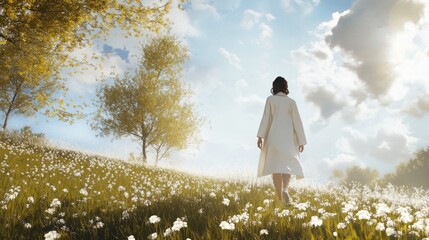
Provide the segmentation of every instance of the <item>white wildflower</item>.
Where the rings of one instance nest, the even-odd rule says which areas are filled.
[[[156,232],[151,234],[148,236],[148,239],[154,240],[157,239],[158,236]]]
[[[129,235],[131,236],[128,236],[128,240],[135,240],[135,237],[133,235]]]
[[[358,209],[357,208],[357,207],[355,202],[353,201],[349,201],[351,202],[345,203],[345,204],[343,208],[342,207],[342,212],[345,213],[350,212]]]
[[[240,221],[239,215],[235,215],[229,219],[230,222],[237,223]]]
[[[383,203],[377,203],[376,206],[376,216],[387,216],[385,215],[391,212],[391,210],[388,206],[387,204]]]
[[[224,205],[229,206],[230,200],[228,198],[224,198],[222,202]]]
[[[421,231],[423,231],[425,227],[425,223],[423,219],[419,219],[418,221],[411,225],[411,228]]]
[[[173,224],[172,231],[178,231],[182,228],[186,228],[187,226],[187,222],[183,221],[181,218],[177,218],[175,222]]]
[[[45,210],[45,212],[51,215],[53,215],[55,212],[55,208],[47,208],[49,209]]]
[[[268,235],[268,230],[267,229],[264,229],[260,230],[260,235]]]
[[[51,231],[47,233],[44,235],[45,239],[46,240],[52,240],[57,239],[61,237],[61,234],[57,233],[54,229],[54,231]]]
[[[384,227],[384,223],[380,222],[376,224],[378,225],[375,226],[375,230],[379,231],[383,231],[387,228]]]
[[[286,209],[283,210],[283,211],[277,214],[278,217],[282,217],[289,216],[290,215],[290,211]]]
[[[164,238],[165,237],[169,236],[172,232],[171,228],[167,228],[164,233],[163,236],[164,234]]]
[[[401,216],[397,219],[403,223],[411,223],[414,219],[413,215],[411,215],[411,214],[407,212],[403,212],[402,214],[401,212]]]
[[[85,196],[89,195],[88,194],[87,190],[83,188],[81,189],[80,189],[79,193]]]
[[[273,199],[266,199],[263,201],[264,205],[268,206],[269,205],[273,202]]]
[[[347,224],[346,226],[346,223],[340,222],[342,223],[338,223],[337,227],[338,229],[342,229],[346,228]]]
[[[129,217],[130,217],[127,209],[125,209],[122,213],[122,219],[129,219]]]
[[[95,228],[99,229],[103,227],[104,225],[104,223],[102,222],[97,222],[95,226]]]
[[[247,202],[245,206],[245,208],[246,210],[254,205],[250,204],[252,203]]]
[[[396,226],[395,222],[389,218],[388,219],[386,223],[387,227],[391,227],[392,228]]]
[[[306,217],[307,215],[307,213],[306,212],[302,212],[302,213],[297,214],[296,213],[295,218],[300,219],[302,219]]]
[[[50,206],[50,207],[54,208],[59,207],[61,206],[61,202],[56,198],[54,198],[51,203]]]
[[[364,219],[369,220],[371,217],[371,213],[366,210],[361,210],[357,212],[356,215],[360,221],[361,220]]]
[[[297,208],[299,210],[306,211],[309,206],[309,204],[307,203],[300,203],[296,205],[295,204],[295,208]]]
[[[388,236],[392,236],[395,232],[395,230],[393,228],[390,227],[386,228],[385,232],[386,230],[386,235]]]
[[[234,230],[235,228],[235,224],[233,223],[229,223],[225,221],[222,221],[219,226],[224,230]]]
[[[310,226],[315,227],[321,226],[323,222],[324,221],[317,216],[312,216],[310,221],[309,224]]]
[[[157,223],[161,221],[161,218],[155,215],[153,215],[149,218],[149,222],[153,224]]]

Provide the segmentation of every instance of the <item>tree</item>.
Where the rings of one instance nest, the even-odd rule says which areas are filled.
[[[156,163],[161,159],[165,157],[173,150],[179,150],[198,139],[198,130],[203,120],[195,112],[189,98],[192,93],[180,80],[184,64],[188,56],[187,50],[175,37],[169,36],[154,37],[148,44],[143,46],[143,56],[137,73],[133,76],[126,75],[121,78],[115,78],[112,84],[103,83],[97,91],[97,99],[95,104],[99,110],[99,114],[95,118],[94,128],[99,130],[100,134],[104,136],[111,134],[116,137],[130,136],[139,141],[142,149],[143,161],[147,162],[148,147],[153,151]]]
[[[51,104],[52,96],[59,89],[63,88],[63,82],[57,79],[56,75],[50,76],[48,72],[39,71],[38,68],[43,67],[43,64],[32,63],[32,65],[27,67],[26,71],[20,68],[20,65],[12,66],[8,69],[4,69],[0,74],[2,81],[0,85],[0,111],[4,113],[4,118],[2,127],[5,131],[10,116],[15,113],[26,116],[33,116],[39,109]],[[19,52],[10,57],[20,59]]]
[[[429,146],[425,149],[421,149],[415,153],[415,156],[411,159],[407,161],[400,163],[396,168],[395,173],[386,174],[383,178],[381,182],[385,184],[389,182],[395,185],[404,185],[408,186],[429,188],[429,178],[428,174],[429,168]]]
[[[0,0],[0,45],[7,50],[14,49],[19,49],[27,54],[27,58],[37,58],[40,53],[45,51],[58,57],[63,57],[62,53],[67,53],[78,47],[91,43],[92,39],[102,36],[115,27],[120,27],[126,31],[127,36],[141,34],[143,29],[158,30],[166,24],[164,17],[171,7],[172,0],[159,1],[160,4],[144,5],[143,1],[125,0]]]
[[[95,38],[106,36],[109,30],[115,27],[121,27],[127,36],[134,35],[138,36],[146,29],[157,31],[167,24],[165,17],[171,6],[172,0],[159,1],[159,4],[145,5],[141,1],[127,0],[0,0],[0,84],[1,92],[0,99],[1,109],[5,116],[3,126],[6,127],[9,116],[13,112],[25,115],[31,115],[54,102],[61,102],[54,98],[54,93],[66,90],[58,77],[62,68],[88,64],[87,59],[79,59],[71,58],[70,54],[74,49],[90,45]],[[71,116],[61,105],[46,112],[48,116],[58,116],[63,120]]]
[[[354,166],[349,168],[348,169],[347,167],[345,176],[344,178],[343,174],[338,171],[336,171],[336,175],[343,178],[343,182],[347,184],[357,183],[366,184],[368,185],[373,183],[378,177],[378,171],[374,169],[367,168],[363,168],[358,166]]]

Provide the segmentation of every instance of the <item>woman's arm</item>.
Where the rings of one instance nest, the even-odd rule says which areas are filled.
[[[258,137],[265,139],[271,125],[272,120],[271,105],[268,97],[265,104],[265,105],[264,111],[260,124],[258,131],[257,136]]]
[[[262,151],[262,146],[263,142],[261,137],[258,137],[257,143],[257,147],[261,149]]]

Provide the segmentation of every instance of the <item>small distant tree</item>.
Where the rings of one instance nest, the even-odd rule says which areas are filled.
[[[21,143],[29,144],[35,146],[45,146],[49,143],[48,142],[44,134],[42,133],[34,133],[30,126],[25,126],[19,130],[10,130],[0,131],[0,140],[3,141],[7,141],[5,140],[11,141],[16,144],[23,144]]]
[[[422,149],[416,152],[413,158],[407,161],[400,163],[396,168],[395,173],[386,174],[382,180],[382,184],[386,184],[389,182],[395,185],[403,185],[415,187],[423,187],[427,189],[429,188],[429,177],[428,173],[429,169],[429,147],[425,148],[427,149]]]
[[[345,176],[343,180],[346,184],[350,184],[354,182],[369,185],[373,183],[378,178],[379,174],[377,170],[368,168],[363,168],[358,166],[354,166],[347,169],[346,172]]]
[[[102,83],[97,92],[97,99],[95,104],[99,110],[92,128],[98,129],[101,135],[107,135],[111,134],[116,137],[130,136],[139,141],[142,149],[143,162],[147,163],[147,155],[149,148],[153,151],[156,164],[173,150],[179,150],[185,148],[188,144],[198,142],[198,131],[203,120],[196,114],[189,100],[191,92],[180,79],[184,64],[188,56],[187,50],[175,37],[169,36],[154,37],[149,43],[143,46],[143,56],[137,73],[133,76],[126,75],[121,78],[115,78],[112,84]]]

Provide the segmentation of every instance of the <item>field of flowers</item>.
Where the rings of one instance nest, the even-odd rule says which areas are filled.
[[[295,201],[289,207],[278,202],[273,187],[265,181],[223,180],[200,177],[172,171],[145,167],[140,165],[76,152],[15,143],[8,140],[1,140],[0,148],[0,239],[188,239],[429,239],[429,192],[419,189],[409,189],[390,186],[384,188],[360,186],[347,187],[332,185],[294,185],[290,191]]]

